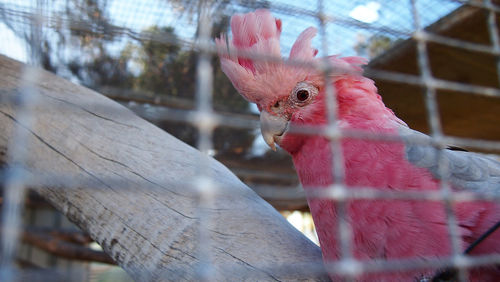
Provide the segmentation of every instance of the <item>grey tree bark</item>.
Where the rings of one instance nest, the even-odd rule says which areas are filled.
[[[203,274],[217,281],[314,280],[327,280],[322,273],[320,249],[284,220],[280,214],[239,180],[224,166],[135,115],[123,106],[95,92],[42,70],[36,70],[0,55],[0,161],[9,167],[8,151],[16,142],[11,139],[17,127],[28,135],[24,163],[24,181],[27,186],[35,189],[100,244],[109,255],[136,280],[196,280]],[[20,109],[16,104],[20,96],[30,93],[28,102],[36,102],[30,110],[33,122],[24,124]],[[215,189],[213,193],[205,189],[210,183]],[[204,182],[199,175],[208,175],[209,182]]]

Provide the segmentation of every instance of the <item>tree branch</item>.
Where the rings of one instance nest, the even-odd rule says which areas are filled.
[[[0,55],[0,161],[8,162],[5,154],[15,126],[26,131],[29,137],[25,165],[26,172],[22,179],[28,187],[35,187],[40,194],[99,243],[107,253],[136,280],[197,280],[200,269],[209,270],[210,277],[215,281],[326,280],[322,267],[320,250],[284,220],[281,215],[240,181],[224,166],[140,118],[122,106],[95,92],[67,81],[47,72],[39,70],[36,76],[21,79],[25,66]],[[12,102],[26,89],[32,89],[37,102],[33,110],[34,124],[21,124],[17,107]],[[204,170],[212,180],[212,186],[217,189],[209,197],[208,205],[201,208],[199,190],[210,184],[198,177]],[[200,225],[200,215],[206,220]]]

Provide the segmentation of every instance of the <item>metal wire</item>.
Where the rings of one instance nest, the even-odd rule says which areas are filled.
[[[443,147],[437,152],[438,168],[438,174],[441,178],[440,187],[441,192],[446,196],[452,194],[450,185],[447,178],[449,166],[443,153],[445,146],[442,142],[442,132],[441,123],[439,115],[435,87],[427,83],[432,77],[429,62],[427,43],[420,33],[422,29],[419,17],[419,12],[416,7],[416,0],[411,0],[411,5],[413,12],[413,18],[415,25],[415,31],[417,43],[417,58],[422,79],[425,85],[425,100],[429,121],[431,137],[436,143]],[[445,207],[447,220],[447,225],[450,238],[452,255],[450,259],[454,262],[460,261],[461,257],[460,234],[456,217],[454,213],[452,204],[448,196],[443,199]],[[459,281],[467,281],[467,273],[465,269],[458,265],[453,265],[458,268]]]
[[[15,266],[15,260],[19,244],[19,236],[21,228],[21,220],[24,207],[24,199],[27,187],[25,182],[26,176],[24,169],[25,163],[30,146],[28,134],[22,127],[16,126],[13,130],[13,134],[7,149],[7,157],[12,165],[8,168],[5,179],[2,183],[3,187],[4,201],[2,205],[0,269],[0,279],[7,281],[13,281],[18,277]],[[39,71],[31,69],[23,72],[22,77],[23,83],[20,95],[17,96],[16,106],[18,122],[30,126],[35,122],[33,111],[38,102],[36,95],[36,89],[32,86],[37,82],[39,75]],[[41,56],[40,50],[35,46],[40,46],[42,30],[40,26],[40,18],[43,13],[42,6],[42,1],[39,1],[37,7],[37,16],[31,18],[30,24],[36,27],[30,35],[33,45],[31,49],[31,57],[35,66]]]
[[[200,174],[199,178],[195,180],[199,193],[199,200],[197,209],[199,220],[199,231],[198,252],[199,262],[197,275],[201,281],[213,281],[212,250],[212,244],[209,233],[211,223],[214,219],[210,217],[208,211],[212,210],[216,187],[214,185],[213,176],[210,169],[208,151],[213,148],[212,141],[212,136],[215,125],[215,119],[212,107],[212,83],[213,79],[212,75],[213,71],[210,62],[211,53],[201,51],[199,55],[197,69],[197,90],[196,101],[197,111],[195,124],[198,128],[199,135],[198,140],[198,148],[203,154],[199,167]],[[210,13],[211,5],[211,1],[209,0],[199,1],[199,34],[198,39],[200,45],[209,45],[212,25],[212,21]]]
[[[26,149],[30,147],[28,140],[27,132],[19,126],[14,129],[14,133],[9,143],[8,154],[9,161],[13,164],[5,173],[6,176],[3,182],[4,196],[4,204],[2,205],[1,250],[0,276],[7,281],[12,281],[16,276],[14,272],[14,261],[18,246],[18,241],[21,224],[21,216],[24,206],[23,202],[27,187],[25,182],[26,176],[23,169],[27,153]],[[19,97],[18,110],[17,114],[19,122],[30,125],[34,122],[34,118],[32,114],[33,107],[38,101],[31,92],[35,91],[28,82],[25,89]],[[24,74],[25,81],[32,81],[38,77],[37,71],[26,71]]]
[[[290,127],[291,132],[325,136],[331,140],[334,185],[325,189],[313,189],[305,194],[312,199],[330,199],[335,201],[341,250],[341,260],[325,264],[327,269],[351,279],[362,273],[443,267],[458,268],[460,281],[467,281],[467,269],[474,266],[500,264],[500,255],[464,256],[460,244],[457,220],[452,209],[455,203],[478,200],[499,201],[500,195],[479,194],[462,191],[453,192],[446,178],[448,166],[443,160],[442,153],[438,153],[439,173],[442,177],[440,190],[427,192],[403,191],[382,191],[373,187],[354,187],[357,189],[346,189],[341,142],[344,138],[353,138],[378,141],[401,142],[400,138],[386,134],[374,134],[350,130],[340,130],[337,123],[338,118],[335,89],[331,86],[329,73],[331,69],[327,62],[313,63],[286,59],[283,64],[321,70],[325,76],[328,107],[328,125],[320,127]],[[206,0],[199,3],[197,21],[200,28],[195,39],[173,37],[168,34],[138,31],[128,27],[111,25],[103,26],[86,21],[82,21],[15,5],[0,4],[0,17],[24,26],[37,24],[48,29],[56,29],[60,26],[71,26],[72,30],[95,34],[120,36],[139,41],[152,41],[165,44],[171,44],[195,50],[198,55],[196,80],[197,90],[193,109],[173,109],[159,103],[160,116],[168,116],[168,120],[187,122],[195,126],[199,133],[197,147],[206,157],[200,158],[199,177],[191,183],[199,190],[197,213],[199,220],[198,256],[200,260],[197,274],[200,280],[213,280],[213,271],[210,236],[208,232],[213,220],[206,212],[213,204],[219,187],[215,187],[213,176],[208,168],[209,152],[213,147],[212,137],[215,127],[222,126],[251,130],[257,126],[257,117],[251,114],[236,116],[213,111],[213,81],[211,59],[217,52],[212,42],[213,15],[222,16],[212,10],[215,1]],[[322,53],[329,54],[327,25],[338,24],[364,30],[409,38],[416,41],[419,76],[369,68],[365,74],[372,78],[425,87],[425,100],[431,133],[431,141],[414,139],[412,142],[442,149],[447,143],[479,149],[500,150],[500,141],[494,141],[448,136],[443,133],[436,97],[437,90],[449,90],[465,94],[500,98],[500,89],[434,78],[429,63],[428,44],[433,43],[469,51],[495,56],[497,73],[500,78],[500,42],[495,14],[500,12],[500,7],[493,4],[491,0],[477,1],[451,1],[486,10],[488,14],[488,31],[492,46],[446,37],[425,29],[420,19],[417,0],[410,0],[409,5],[415,26],[412,30],[363,23],[340,15],[325,14],[325,1],[318,0],[316,11],[278,3],[270,4],[272,10],[286,15],[305,16],[317,21],[319,25]],[[452,254],[447,258],[423,261],[418,259],[361,261],[354,258],[352,237],[353,231],[348,219],[347,202],[353,199],[375,199],[441,201],[445,207],[450,238]],[[85,179],[78,180],[61,175],[27,175],[15,168],[4,171],[1,179],[7,192],[3,209],[2,264],[2,277],[12,280],[13,276],[11,266],[15,250],[11,242],[18,242],[19,221],[25,187],[43,187],[44,183],[53,183],[56,178],[59,187],[70,188],[76,183],[85,183]],[[22,165],[24,157],[27,137],[16,133],[9,148],[9,157]],[[30,112],[37,100],[29,98],[29,104],[19,108],[20,116],[18,128],[26,126],[33,122]],[[282,58],[230,49],[242,58],[280,62]],[[235,3],[243,7],[250,8],[260,6],[265,2],[240,1]],[[294,269],[294,265],[262,265],[262,269]],[[312,273],[323,272],[314,262],[310,268]],[[87,189],[101,189],[90,180]],[[133,188],[122,187],[124,191],[133,193]],[[109,184],[115,179],[103,179]],[[35,57],[40,51],[33,48]],[[37,75],[26,72],[25,76]]]
[[[325,91],[327,106],[328,130],[330,134],[330,149],[332,153],[332,170],[333,184],[326,188],[336,195],[344,195],[346,190],[345,182],[344,159],[341,146],[341,142],[342,138],[337,121],[338,117],[337,95],[332,83],[331,74],[330,76],[331,69],[327,67],[324,73],[325,86]],[[341,265],[339,272],[346,275],[345,276],[348,281],[353,280],[358,273],[355,262],[353,258],[352,244],[353,232],[351,226],[348,222],[347,203],[344,197],[339,196],[334,199],[335,216],[337,217],[336,227],[340,245],[340,253],[339,258]],[[318,13],[317,17],[320,24],[321,47],[324,54],[328,54],[329,52],[326,30],[326,16],[323,12],[324,10],[324,1],[318,0]],[[328,65],[328,59],[324,58],[325,64]],[[326,271],[331,271],[328,267]]]

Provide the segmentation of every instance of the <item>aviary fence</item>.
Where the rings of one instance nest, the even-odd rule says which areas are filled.
[[[193,146],[206,155],[220,160],[253,189],[280,210],[307,210],[304,193],[300,188],[289,158],[283,152],[271,153],[259,138],[257,111],[239,96],[220,70],[213,38],[229,29],[229,19],[232,14],[266,8],[283,21],[282,52],[287,55],[293,40],[307,26],[316,26],[320,33],[313,43],[319,50],[319,56],[332,54],[357,55],[372,59],[365,69],[365,75],[375,80],[385,103],[413,128],[426,132],[433,138],[430,145],[442,149],[450,144],[494,155],[500,153],[500,108],[499,71],[500,41],[498,32],[500,7],[497,1],[419,0],[397,1],[321,1],[310,3],[295,1],[78,1],[40,1],[1,1],[0,6],[2,53],[91,88],[123,104],[139,115]],[[467,269],[475,265],[500,265],[500,254],[473,257],[463,254],[458,242],[458,228],[451,206],[457,202],[474,200],[470,193],[450,193],[450,185],[444,180],[440,191],[429,193],[383,192],[367,187],[351,190],[338,183],[316,197],[331,197],[339,206],[339,235],[342,253],[341,259],[325,266],[349,277],[365,272],[394,271],[433,267],[458,269],[460,281],[467,281]],[[448,227],[454,252],[446,259],[418,259],[361,261],[353,258],[351,236],[352,232],[344,204],[350,199],[375,199],[444,201],[448,215]],[[38,118],[30,112],[37,104],[35,82],[41,75],[28,68],[23,74],[23,85],[16,100],[3,99],[1,103],[16,103],[18,125],[8,138],[1,178],[3,187],[1,252],[2,264],[0,273],[2,281],[15,280],[19,272],[15,271],[23,232],[23,215],[26,211],[25,197],[32,184],[22,166],[30,153],[26,131]],[[211,280],[211,245],[207,222],[218,220],[202,212],[213,205],[216,186],[206,158],[200,159],[198,179],[189,179],[197,188],[199,232],[196,257],[200,260],[199,278]],[[327,128],[297,128],[305,134],[321,134],[330,139],[333,152],[340,152],[340,141],[346,137],[372,140],[399,141],[390,136],[340,131],[336,123],[336,109],[332,105]],[[500,194],[476,194],[476,198],[499,202]],[[242,54],[254,60],[276,60],[265,54]],[[332,174],[343,180],[342,166],[336,165]],[[343,164],[342,154],[334,154],[334,163]],[[327,75],[328,68],[306,65],[318,68]],[[334,89],[328,89],[332,101],[335,96]],[[66,175],[52,175],[64,182]],[[302,62],[284,61],[285,64],[296,65]],[[134,193],[124,188],[123,193]],[[323,268],[311,268],[321,272]],[[111,182],[121,179],[106,179]]]

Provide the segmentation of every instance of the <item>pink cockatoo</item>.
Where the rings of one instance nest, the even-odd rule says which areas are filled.
[[[308,203],[316,226],[324,261],[328,263],[338,261],[341,255],[338,232],[336,203],[334,199],[316,197],[312,192],[331,187],[334,182],[331,140],[323,135],[300,132],[291,130],[309,125],[317,128],[328,124],[326,88],[324,74],[314,68],[288,64],[275,60],[248,58],[249,53],[281,58],[279,41],[282,25],[280,20],[273,17],[269,11],[261,9],[251,13],[234,15],[231,19],[232,40],[223,35],[216,40],[222,68],[240,94],[259,108],[262,134],[267,144],[274,148],[276,143],[291,155],[298,175],[308,197]],[[372,80],[362,76],[362,66],[366,61],[361,58],[332,56],[320,59],[316,58],[317,50],[311,47],[311,41],[318,31],[311,26],[301,33],[291,49],[289,60],[314,64],[326,59],[331,67],[328,80],[334,90],[338,109],[337,127],[342,131],[353,131],[398,137],[399,142],[350,138],[341,139],[345,189],[358,189],[362,187],[372,187],[381,191],[438,191],[440,187],[437,148],[423,145],[422,141],[431,141],[428,136],[412,130],[384,105]],[[452,253],[445,204],[441,201],[405,199],[351,199],[346,202],[347,223],[352,227],[352,257],[360,261],[375,260],[426,259],[448,258]],[[453,191],[469,191],[473,193],[500,193],[500,163],[476,154],[461,151],[443,150],[439,156],[448,162],[447,177]],[[500,220],[500,204],[492,201],[455,202],[453,207],[457,220],[461,246],[463,250]],[[433,277],[440,270],[429,268],[363,273],[355,278],[360,281],[411,281]],[[500,269],[497,264],[470,269],[469,276],[470,281],[500,281]],[[471,250],[470,255],[500,253],[500,231],[495,231]],[[328,271],[333,280],[341,277],[334,271]],[[238,56],[235,51],[246,54]],[[412,142],[417,137],[420,143]]]

